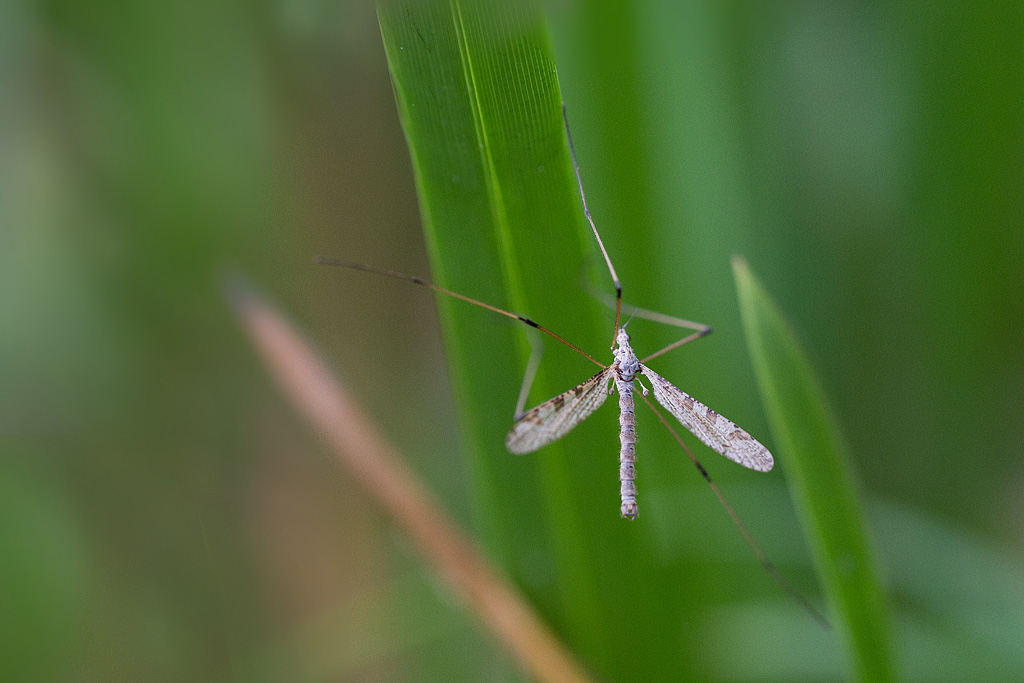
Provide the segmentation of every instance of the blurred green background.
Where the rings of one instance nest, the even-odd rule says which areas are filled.
[[[311,256],[327,254],[419,274],[428,272],[408,152],[398,121],[374,7],[368,2],[7,2],[0,5],[0,677],[5,680],[344,681],[521,680],[518,668],[434,578],[272,387],[220,295],[219,276],[242,271],[290,313],[332,360],[345,382],[457,518],[473,530],[478,520],[431,296],[410,286],[314,267]],[[899,660],[909,681],[1024,679],[1024,229],[1024,8],[1018,3],[643,2],[553,2],[546,8],[553,55],[570,113],[591,207],[633,303],[712,324],[715,335],[666,359],[657,371],[762,437],[769,435],[744,347],[728,257],[742,252],[790,317],[833,401],[863,487],[890,594]],[[640,456],[648,472],[648,531],[635,544],[654,570],[686,582],[658,621],[669,626],[654,651],[675,680],[837,680],[843,672],[834,647],[767,580],[692,469],[653,450]],[[708,462],[773,558],[811,594],[816,590],[778,471],[763,481]],[[614,478],[614,416],[606,407],[597,428],[608,452],[592,453]],[[620,659],[592,664],[612,681],[646,665]],[[617,515],[613,488],[576,493]],[[513,327],[481,316],[482,332],[502,340]],[[568,337],[573,325],[523,311]],[[648,350],[674,338],[651,325]],[[583,264],[564,264],[572,281]]]

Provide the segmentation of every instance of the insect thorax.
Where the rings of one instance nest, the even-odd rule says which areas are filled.
[[[632,382],[635,378],[640,368],[639,362],[629,343],[629,336],[624,329],[621,328],[616,338],[617,346],[613,351],[619,378],[627,382]]]

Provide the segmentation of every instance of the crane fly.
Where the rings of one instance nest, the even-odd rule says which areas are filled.
[[[645,364],[651,360],[710,333],[712,327],[628,305],[626,312],[633,316],[692,330],[691,334],[640,360],[631,347],[626,324],[620,324],[623,310],[621,283],[588,208],[568,122],[566,107],[562,104],[566,133],[584,211],[615,287],[615,323],[612,349],[614,360],[607,366],[562,337],[528,318],[447,289],[419,277],[334,258],[316,257],[316,263],[353,269],[407,281],[519,321],[569,347],[600,367],[599,372],[573,388],[524,412],[523,408],[537,368],[538,351],[531,356],[517,403],[513,427],[506,437],[505,446],[512,454],[526,454],[544,447],[563,437],[598,409],[613,392],[619,395],[620,448],[619,467],[621,517],[634,520],[639,512],[635,482],[635,442],[634,381],[641,384],[642,398],[680,445],[719,499],[764,568],[780,586],[826,629],[830,628],[824,617],[780,574],[754,539],[720,489],[667,419],[647,398],[648,393],[639,376],[647,377],[656,400],[690,432],[711,449],[742,466],[760,472],[769,472],[775,463],[769,451],[746,431],[679,389]]]
[[[768,450],[745,431],[682,391],[639,361],[630,345],[628,331],[623,327],[617,331],[613,363],[576,387],[543,403],[522,415],[516,422],[506,438],[506,447],[511,453],[522,454],[534,451],[562,437],[602,405],[606,397],[617,390],[619,395],[620,419],[620,512],[624,518],[635,519],[638,513],[634,480],[635,448],[635,424],[633,383],[639,373],[648,378],[657,401],[694,435],[712,449],[737,463],[756,471],[767,472],[773,467],[773,459]],[[647,395],[647,389],[641,384],[643,395]]]

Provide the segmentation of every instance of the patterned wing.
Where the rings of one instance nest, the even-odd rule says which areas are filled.
[[[773,458],[767,449],[741,428],[680,390],[665,379],[642,364],[641,371],[650,379],[655,397],[678,421],[706,445],[722,455],[739,464],[756,471],[767,472],[773,468]]]
[[[536,450],[561,438],[591,414],[604,402],[608,395],[607,385],[613,371],[610,366],[574,388],[539,405],[528,412],[516,422],[506,439],[506,447],[512,454],[525,454]]]

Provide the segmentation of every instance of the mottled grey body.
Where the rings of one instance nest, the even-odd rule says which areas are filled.
[[[618,347],[614,349],[615,361],[613,365],[615,385],[619,393],[620,421],[620,480],[621,516],[634,520],[638,513],[635,482],[635,418],[633,394],[633,384],[640,367],[639,361],[629,344],[629,337],[624,328],[620,329],[616,339]]]
[[[638,513],[636,498],[635,475],[635,420],[632,382],[626,382],[616,377],[615,381],[619,393],[620,421],[620,480],[621,516],[634,520]]]

